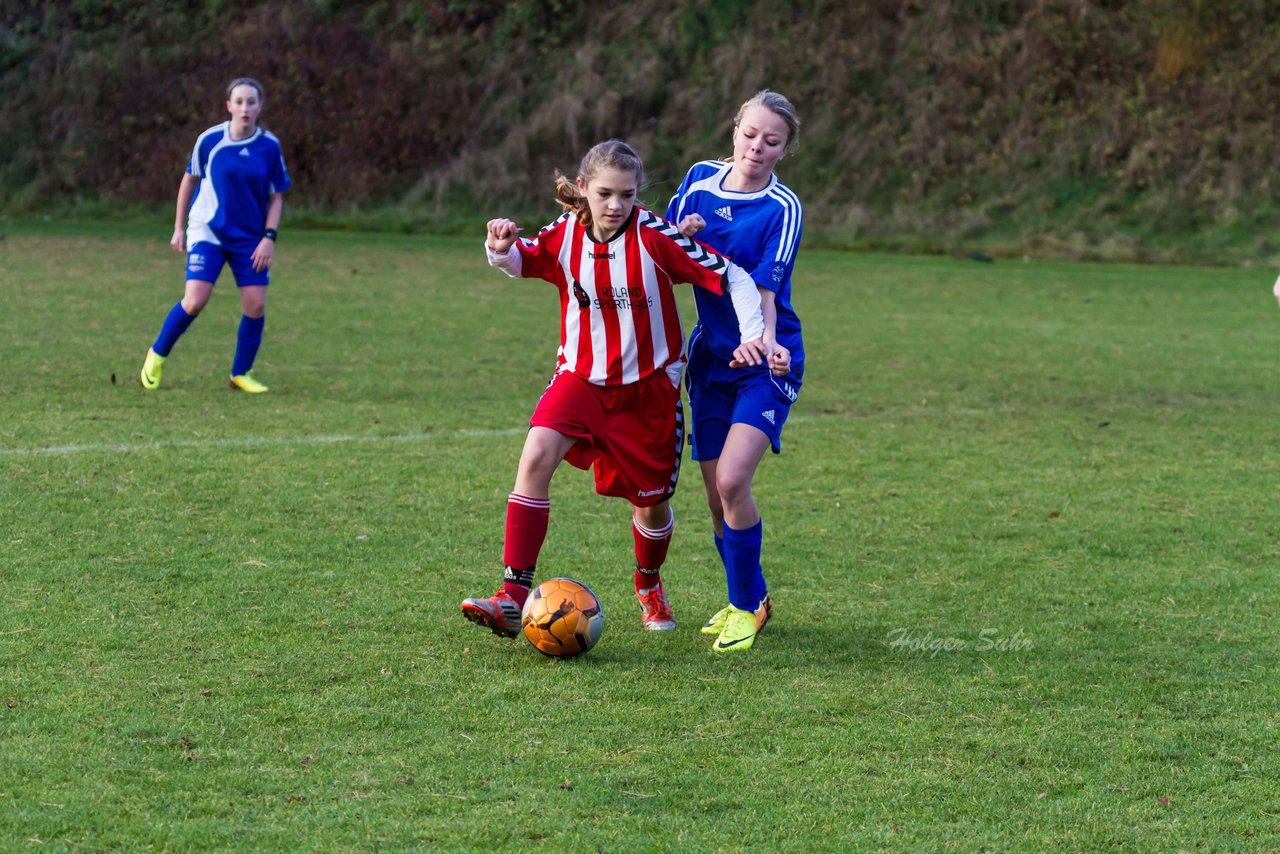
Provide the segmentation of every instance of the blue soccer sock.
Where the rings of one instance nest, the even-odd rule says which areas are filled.
[[[722,536],[713,533],[714,545],[723,565],[725,561],[724,541]]]
[[[763,523],[761,519],[757,523],[761,544],[760,549],[757,553],[756,590],[756,597],[757,601],[763,601],[768,595],[768,590],[762,567],[762,557]]]
[[[762,536],[762,523],[758,521],[755,525],[739,531],[725,524],[723,528],[723,542],[729,600],[733,606],[746,611],[755,611],[759,605],[762,582],[760,563]]]
[[[151,348],[158,356],[167,357],[178,340],[196,318],[198,315],[187,314],[180,300],[169,312],[156,339]]]
[[[265,315],[254,319],[246,315],[242,315],[237,338],[237,345],[232,368],[232,376],[241,376],[250,372],[260,346],[265,322]]]

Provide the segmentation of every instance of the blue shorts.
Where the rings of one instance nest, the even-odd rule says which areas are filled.
[[[253,269],[252,255],[258,244],[256,240],[250,245],[243,243],[232,245],[221,245],[200,241],[189,248],[186,272],[186,279],[216,283],[224,264],[229,264],[238,287],[253,286],[265,286],[269,284],[269,267],[259,272]]]
[[[691,426],[690,441],[692,458],[697,461],[717,459],[721,455],[730,427],[735,423],[743,423],[755,427],[768,436],[774,453],[780,453],[782,429],[800,390],[803,368],[784,377],[775,376],[766,367],[729,368],[728,360],[713,353],[701,337],[695,337],[690,343],[686,382],[691,410]]]

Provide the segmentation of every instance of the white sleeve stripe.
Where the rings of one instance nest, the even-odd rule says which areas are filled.
[[[782,206],[784,217],[783,223],[784,232],[775,261],[786,263],[792,263],[796,253],[799,228],[802,216],[802,210],[798,198],[789,191],[781,192],[776,189],[770,195]]]
[[[797,196],[785,187],[777,186],[768,194],[781,206],[783,213],[783,237],[779,244],[778,251],[775,257],[775,261],[789,264],[793,262],[797,249],[798,236],[803,216],[803,210]]]

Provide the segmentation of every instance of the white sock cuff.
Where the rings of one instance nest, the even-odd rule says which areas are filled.
[[[645,538],[653,540],[662,540],[671,536],[674,528],[674,509],[670,507],[670,517],[668,523],[660,529],[654,529],[646,527],[640,523],[633,513],[633,525],[638,532]]]

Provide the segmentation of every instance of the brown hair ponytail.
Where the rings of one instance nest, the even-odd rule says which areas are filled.
[[[585,185],[596,177],[602,168],[611,168],[635,174],[637,186],[642,185],[644,176],[642,160],[632,147],[620,140],[611,139],[593,146],[581,160],[577,176]],[[556,184],[556,199],[565,211],[573,212],[581,226],[588,227],[593,225],[588,200],[579,189],[576,182],[557,171],[555,178]]]

